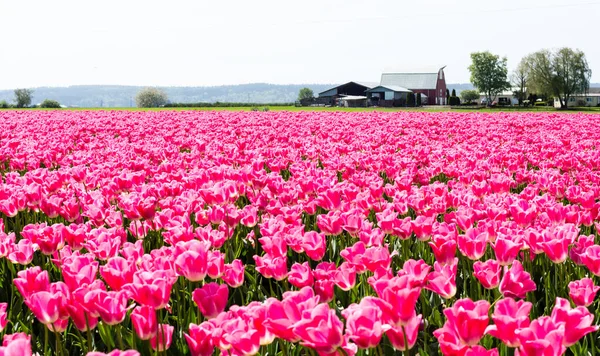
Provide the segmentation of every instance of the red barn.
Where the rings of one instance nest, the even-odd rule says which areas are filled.
[[[445,66],[438,68],[433,68],[409,71],[387,71],[382,74],[380,82],[382,86],[397,86],[409,89],[416,94],[421,93],[427,96],[427,103],[422,103],[428,105],[446,105],[446,90],[447,90],[444,72]]]

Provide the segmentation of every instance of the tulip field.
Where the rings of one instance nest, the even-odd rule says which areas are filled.
[[[0,120],[0,356],[55,355],[193,355],[348,356],[359,355],[522,355],[600,355],[600,235],[600,115],[541,113],[298,112],[102,111],[3,111]]]

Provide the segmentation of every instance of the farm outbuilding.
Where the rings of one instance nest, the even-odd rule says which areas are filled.
[[[340,98],[344,96],[364,96],[366,90],[370,89],[378,85],[378,83],[370,82],[352,81],[329,89],[325,91],[318,94],[317,102],[320,104],[331,105],[335,105]]]
[[[361,96],[350,95],[346,96],[342,96],[339,100],[339,106],[344,107],[367,107],[367,100],[368,100],[367,96]]]
[[[380,85],[366,91],[368,99],[370,99],[371,105],[385,107],[400,106],[404,106],[406,102],[407,98],[407,94],[412,91],[403,87],[392,85]]]
[[[427,97],[427,101],[421,101],[425,105],[447,105],[446,98],[446,84],[444,70],[445,66],[441,67],[435,67],[413,70],[389,70],[382,73],[380,85],[385,86],[397,86],[406,88],[416,94],[419,93]]]

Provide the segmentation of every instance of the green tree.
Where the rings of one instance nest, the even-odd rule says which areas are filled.
[[[306,87],[299,90],[298,100],[301,101],[306,100],[310,100],[314,98],[314,94],[312,90],[309,88]]]
[[[462,90],[460,96],[464,102],[468,103],[472,103],[474,101],[478,100],[480,96],[477,90]]]
[[[138,92],[135,98],[137,107],[144,108],[159,107],[164,105],[168,103],[168,98],[166,93],[160,89],[156,88],[144,88]]]
[[[515,97],[518,101],[521,106],[527,95],[527,83],[529,76],[528,69],[526,61],[523,58],[519,64],[512,73],[510,77],[511,84],[515,89],[513,93]]]
[[[491,105],[499,93],[510,88],[510,84],[507,80],[507,59],[498,56],[487,51],[485,52],[476,52],[471,54],[472,63],[468,68],[471,73],[471,83],[482,93],[486,96],[487,105]]]
[[[567,108],[569,100],[573,95],[586,92],[589,88],[590,81],[592,72],[588,65],[585,55],[582,51],[564,47],[553,51],[544,49],[526,56],[523,60],[529,75],[528,80],[528,88],[532,91],[544,94],[548,96],[552,95],[558,99],[562,108]]]
[[[40,104],[40,108],[61,108],[61,106],[59,102],[55,100],[51,100],[47,99]]]
[[[451,97],[456,97],[457,96],[456,93],[455,89],[453,88],[451,93]]]
[[[31,89],[15,89],[14,92],[15,98],[14,100],[18,108],[22,108],[27,107],[31,105],[32,99],[33,90]]]
[[[416,98],[416,106],[418,107],[422,106],[422,95],[421,93],[417,93]]]

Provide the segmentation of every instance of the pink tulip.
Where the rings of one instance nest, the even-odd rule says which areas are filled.
[[[266,278],[272,278],[278,281],[280,281],[286,278],[288,273],[287,266],[287,256],[273,257],[268,255],[260,256],[253,256],[256,266],[256,270],[260,273]]]
[[[192,298],[197,305],[204,316],[209,319],[215,318],[220,313],[224,310],[227,304],[229,294],[227,285],[223,284],[220,285],[213,282],[204,285],[203,287],[194,290]]]
[[[133,282],[133,277],[135,270],[135,264],[118,255],[110,258],[105,265],[100,267],[100,274],[113,291],[118,291],[122,289],[124,285]]]
[[[589,333],[597,331],[600,327],[591,324],[594,322],[594,315],[590,313],[586,307],[580,306],[573,309],[571,307],[568,300],[558,297],[557,296],[555,305],[552,312],[552,319],[558,323],[564,323],[564,335],[563,344],[565,347],[569,347],[577,343],[582,338]]]
[[[290,284],[298,288],[309,287],[313,285],[314,281],[312,270],[308,262],[304,262],[303,264],[295,263],[292,266],[288,275],[288,280]]]
[[[563,354],[567,350],[563,343],[565,336],[565,328],[564,323],[558,323],[548,316],[544,316],[532,321],[529,327],[519,329],[515,331],[521,345],[519,348],[519,355],[526,356],[536,356],[540,355],[549,356],[558,356]]]
[[[600,276],[600,245],[593,245],[586,248],[585,253],[583,257],[583,261],[585,265],[589,270],[592,273],[597,276]]]
[[[74,255],[64,259],[62,265],[62,272],[64,281],[71,290],[74,290],[78,288],[83,284],[92,284],[96,278],[98,269],[98,261],[94,261],[94,256],[90,254],[84,255]]]
[[[427,280],[427,284],[425,288],[434,292],[446,299],[449,299],[455,296],[457,290],[456,285],[456,281],[458,258],[455,258],[452,264],[442,265],[437,262],[434,263],[434,271],[429,273]]]
[[[87,356],[140,356],[139,352],[135,350],[127,350],[123,351],[119,350],[114,350],[108,353],[98,352],[89,352],[85,355]]]
[[[27,303],[32,312],[41,323],[47,325],[55,323],[61,316],[61,305],[66,299],[62,293],[53,293],[46,291],[40,291],[31,294],[28,299]]]
[[[372,297],[366,297],[361,300],[360,304],[352,304],[342,311],[342,314],[346,320],[346,336],[353,341],[359,348],[368,349],[376,346],[380,343],[383,332],[387,329],[382,323],[382,312],[377,303],[371,302]]]
[[[217,279],[221,277],[223,273],[224,269],[224,254],[219,251],[209,251],[207,257],[207,275],[213,279]]]
[[[222,277],[223,281],[227,283],[231,288],[237,288],[244,284],[244,280],[245,272],[245,268],[241,260],[236,259],[230,264],[224,264],[224,271]]]
[[[128,298],[125,291],[109,291],[111,292],[102,291],[99,293],[94,295],[93,302],[95,305],[95,309],[102,319],[107,325],[115,325],[121,323],[125,318],[128,308]]]
[[[146,306],[137,306],[130,315],[133,327],[138,337],[143,340],[148,340],[156,336],[158,326],[157,325],[156,311],[152,307]]]
[[[414,315],[405,326],[398,327],[398,326],[393,327],[386,331],[386,334],[391,344],[394,349],[399,350],[406,351],[412,349],[416,343],[418,335],[422,320],[422,315]],[[405,334],[407,339],[405,341]]]
[[[570,259],[577,265],[585,265],[585,254],[587,247],[594,245],[595,235],[579,235],[576,240],[573,247],[570,249],[569,254]]]
[[[162,352],[170,348],[172,342],[172,338],[174,329],[174,327],[168,324],[159,324],[158,330],[156,335],[150,339],[150,343],[153,350],[160,352]]]
[[[397,272],[398,276],[406,275],[410,277],[412,280],[411,284],[420,287],[424,287],[426,282],[429,271],[431,268],[424,260],[420,260],[416,261],[412,259],[408,259],[410,260],[405,261],[402,269]]]
[[[484,254],[486,250],[489,237],[489,234],[481,229],[475,228],[468,228],[464,235],[459,235],[457,241],[458,239],[458,247],[462,254],[472,260],[479,260]]]
[[[163,273],[138,271],[134,275],[134,281],[123,286],[123,290],[126,290],[135,301],[140,304],[150,306],[157,310],[164,308],[167,306],[170,299],[171,290],[174,283],[173,279]]]
[[[550,260],[555,263],[562,263],[567,259],[569,252],[569,245],[573,244],[577,238],[579,231],[579,229],[572,224],[567,224],[551,229],[544,230],[543,236],[544,240],[541,244],[542,248]]]
[[[341,289],[345,291],[350,291],[355,286],[356,282],[356,269],[347,262],[343,262],[334,273],[334,277],[333,278],[336,285]]]
[[[30,336],[26,335],[22,333],[17,333],[19,334],[5,335],[4,337],[2,346],[0,348],[0,356],[32,356],[32,350],[31,345]]]
[[[441,264],[451,264],[454,260],[456,253],[457,243],[456,238],[451,236],[434,234],[431,241],[428,243],[431,248],[437,262]]]
[[[488,350],[484,348],[485,347],[479,345],[475,345],[469,349],[468,348],[464,354],[464,356],[498,356],[499,354],[498,350],[496,348]]]
[[[324,257],[326,250],[326,239],[324,233],[318,233],[314,231],[309,231],[304,234],[303,241],[301,246],[309,258],[315,261],[320,261]]]
[[[478,280],[484,288],[489,289],[493,289],[497,288],[500,282],[500,278],[502,270],[500,264],[495,260],[491,259],[484,262],[476,261],[473,265],[474,272],[473,274]]]
[[[532,307],[532,303],[523,301],[524,300],[516,301],[511,298],[505,298],[497,302],[492,317],[494,324],[487,327],[485,333],[497,338],[510,347],[520,347],[520,342],[516,333],[515,332],[516,330],[529,327],[530,323],[529,314]]]
[[[334,353],[343,343],[343,324],[337,316],[335,310],[330,309],[327,304],[319,304],[308,313],[304,314],[302,319],[294,325],[293,329],[294,333],[300,337],[302,345],[313,349],[321,353]]]
[[[382,308],[384,322],[393,326],[400,326],[405,325],[413,319],[416,305],[421,292],[421,288],[412,286],[410,276],[399,276],[387,280],[381,279],[372,284],[380,299],[384,301],[386,305]]]
[[[180,242],[176,247],[176,256],[175,263],[177,274],[193,282],[203,281],[207,273],[208,265],[207,266],[208,252],[211,245],[207,242],[203,242],[196,240],[192,240],[187,242]]]
[[[25,239],[21,239],[14,247],[7,257],[13,263],[24,265],[27,265],[32,262],[35,249],[33,243],[29,240]]]
[[[293,328],[295,324],[301,320],[304,313],[312,310],[318,305],[319,297],[315,295],[313,289],[309,287],[304,287],[300,291],[290,292],[285,292],[281,301],[270,297],[265,303],[267,308],[266,319],[264,323],[268,331],[272,333],[279,338],[291,342],[296,342],[300,341],[300,337],[294,333]]]
[[[215,348],[212,338],[212,331],[214,328],[213,324],[206,322],[199,325],[190,324],[189,329],[189,334],[184,333],[185,338],[190,350],[192,356],[212,356]]]
[[[568,284],[569,290],[569,296],[577,306],[581,306],[588,307],[593,303],[597,293],[600,287],[594,285],[593,279],[588,278],[584,278],[580,280],[573,281]]]
[[[492,245],[496,258],[496,259],[501,266],[507,266],[511,265],[516,258],[521,248],[522,243],[518,243],[513,240],[502,234],[497,237],[495,242]]]
[[[504,266],[504,275],[500,283],[499,288],[504,297],[519,298],[525,298],[527,292],[536,290],[536,286],[528,272],[524,271],[522,264],[518,261],[514,261],[513,265],[509,268]]]
[[[470,346],[476,345],[483,336],[486,328],[489,322],[488,311],[490,307],[489,301],[481,300],[474,302],[469,298],[459,300],[450,308],[444,309],[444,313],[447,319],[448,327],[453,330],[463,344]]]
[[[0,303],[0,333],[3,331],[6,326],[8,322],[8,318],[7,320],[8,315],[6,311],[7,311],[8,304],[6,303]]]

